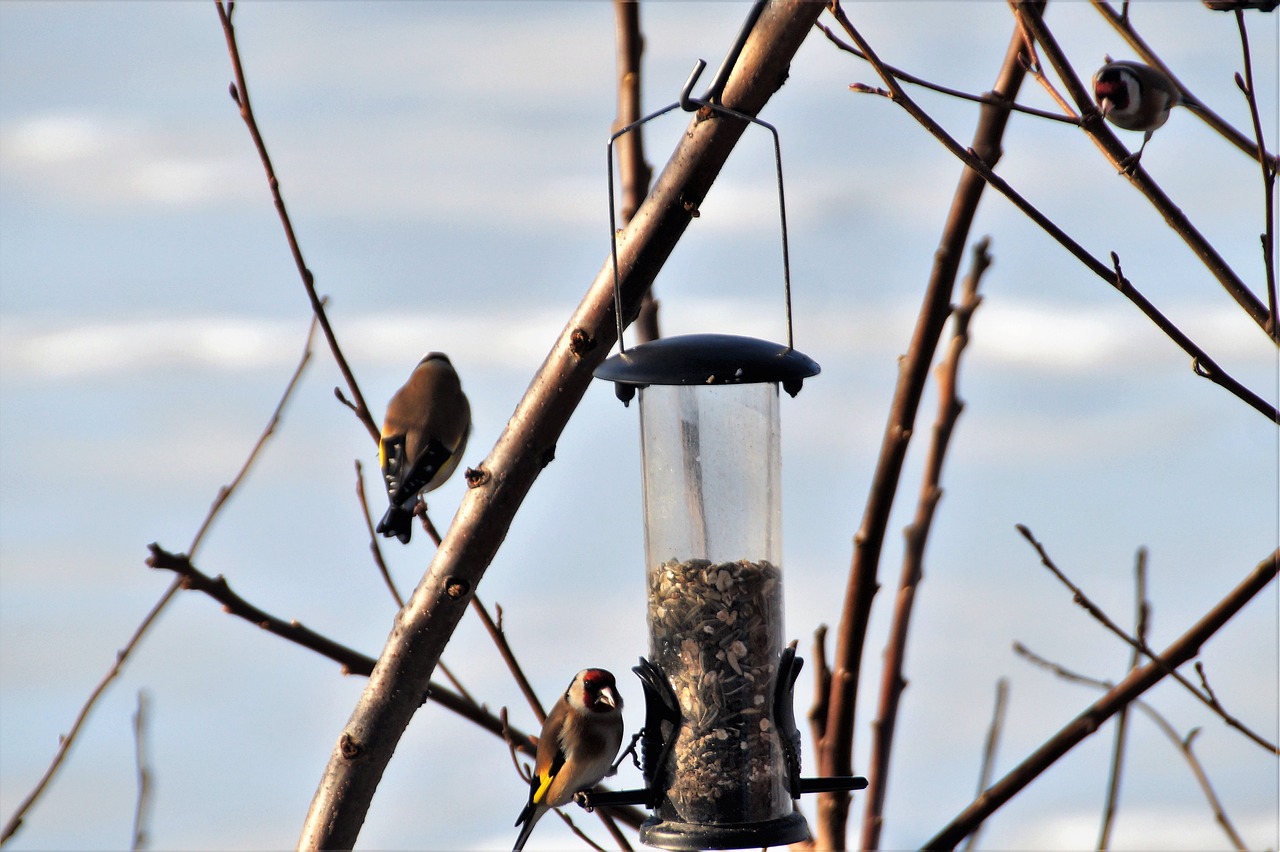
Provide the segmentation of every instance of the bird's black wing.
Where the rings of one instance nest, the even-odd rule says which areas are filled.
[[[405,472],[403,455],[404,449],[402,438],[396,452],[400,453],[400,464],[393,473],[389,472],[385,473],[389,497],[393,505],[401,505],[412,500],[434,477],[453,455],[452,451],[446,448],[439,440],[432,438],[427,446],[412,463],[411,467]]]

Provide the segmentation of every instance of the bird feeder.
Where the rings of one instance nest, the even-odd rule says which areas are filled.
[[[640,802],[654,811],[641,827],[640,838],[646,845],[675,850],[775,847],[810,839],[808,826],[793,804],[802,792],[865,787],[865,778],[800,779],[800,737],[794,722],[793,687],[802,662],[784,642],[781,525],[780,386],[793,397],[820,366],[792,346],[789,265],[778,133],[771,125],[720,105],[719,94],[762,4],[758,2],[706,96],[696,101],[689,94],[704,64],[700,59],[678,102],[614,133],[609,146],[609,195],[619,352],[596,369],[596,376],[612,382],[625,404],[638,394],[642,453],[649,650],[635,670],[645,686],[646,714],[641,744],[646,790],[590,795],[591,805]],[[786,305],[787,344],[728,334],[696,334],[662,339],[628,348],[624,344],[613,207],[612,144],[619,136],[678,106],[726,115],[765,127],[773,133],[778,182]]]
[[[798,668],[792,650],[784,648],[781,520],[779,384],[793,388],[820,369],[814,361],[788,346],[733,335],[698,334],[660,340],[630,349],[603,364],[596,375],[639,394],[648,598],[649,656],[640,668],[650,712],[645,724],[645,768],[648,784],[657,791],[655,814],[640,829],[643,843],[668,849],[741,848],[784,845],[808,839],[808,826],[792,805],[799,792],[799,739],[791,709],[792,687]]]

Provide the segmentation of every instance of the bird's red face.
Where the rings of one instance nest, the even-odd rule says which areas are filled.
[[[614,676],[608,671],[601,669],[586,669],[574,680],[581,683],[581,692],[580,701],[585,709],[598,713],[617,712],[622,708],[622,700],[616,689]]]
[[[1108,70],[1099,75],[1095,82],[1095,98],[1105,115],[1115,111],[1124,112],[1130,106],[1130,88],[1128,82],[1117,72]]]

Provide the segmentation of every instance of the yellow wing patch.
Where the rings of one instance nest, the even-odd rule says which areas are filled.
[[[541,804],[545,798],[547,791],[553,780],[553,776],[549,774],[539,774],[539,785],[534,792],[531,801],[536,804]]]

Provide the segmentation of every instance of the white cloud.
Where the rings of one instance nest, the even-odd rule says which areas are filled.
[[[81,159],[102,147],[107,133],[99,121],[84,115],[62,114],[50,114],[20,122],[0,133],[0,150],[4,151],[1,161],[6,169],[10,167],[20,168],[26,165],[60,164]]]
[[[0,359],[6,377],[56,379],[131,372],[186,365],[236,371],[295,363],[300,354],[306,319],[271,319],[231,316],[154,318],[134,321],[49,323],[10,316],[0,319]],[[983,304],[973,323],[971,353],[988,365],[1028,375],[1064,376],[1126,373],[1136,368],[1184,361],[1184,356],[1173,344],[1152,346],[1152,332],[1137,333],[1146,321],[1121,306],[1053,306],[1037,302]],[[524,368],[544,357],[568,318],[568,312],[548,308],[540,310],[479,310],[472,312],[350,316],[334,322],[342,346],[350,360],[379,365],[398,364],[430,339],[432,348],[464,354],[473,363]],[[905,305],[887,305],[836,316],[805,319],[803,348],[833,361],[872,356],[894,357],[906,344],[913,318]],[[783,329],[772,301],[761,304],[736,299],[692,298],[679,300],[679,322],[667,323],[669,334],[687,333],[709,327],[780,340]],[[1185,305],[1180,313],[1198,315],[1195,338],[1210,353],[1264,370],[1275,363],[1260,332],[1248,333],[1249,325],[1233,307],[1199,308]]]
[[[1027,301],[1015,302],[1007,300],[983,304],[975,318],[972,335],[972,350],[986,360],[1009,368],[1062,375],[1106,370],[1115,371],[1177,360],[1184,363],[1188,357],[1170,340],[1164,345],[1152,343],[1163,336],[1133,307],[1123,303],[1103,306],[1058,306]],[[1215,359],[1243,360],[1258,367],[1275,362],[1264,335],[1235,307],[1231,305],[1202,306],[1185,304],[1169,306],[1164,312]]]
[[[106,118],[84,111],[37,114],[11,120],[0,126],[0,179],[33,195],[56,198],[77,205],[110,206],[118,212],[138,204],[192,207],[222,199],[248,197],[250,185],[260,176],[241,167],[238,160],[220,151],[206,133],[186,134],[154,124],[117,117]]]

